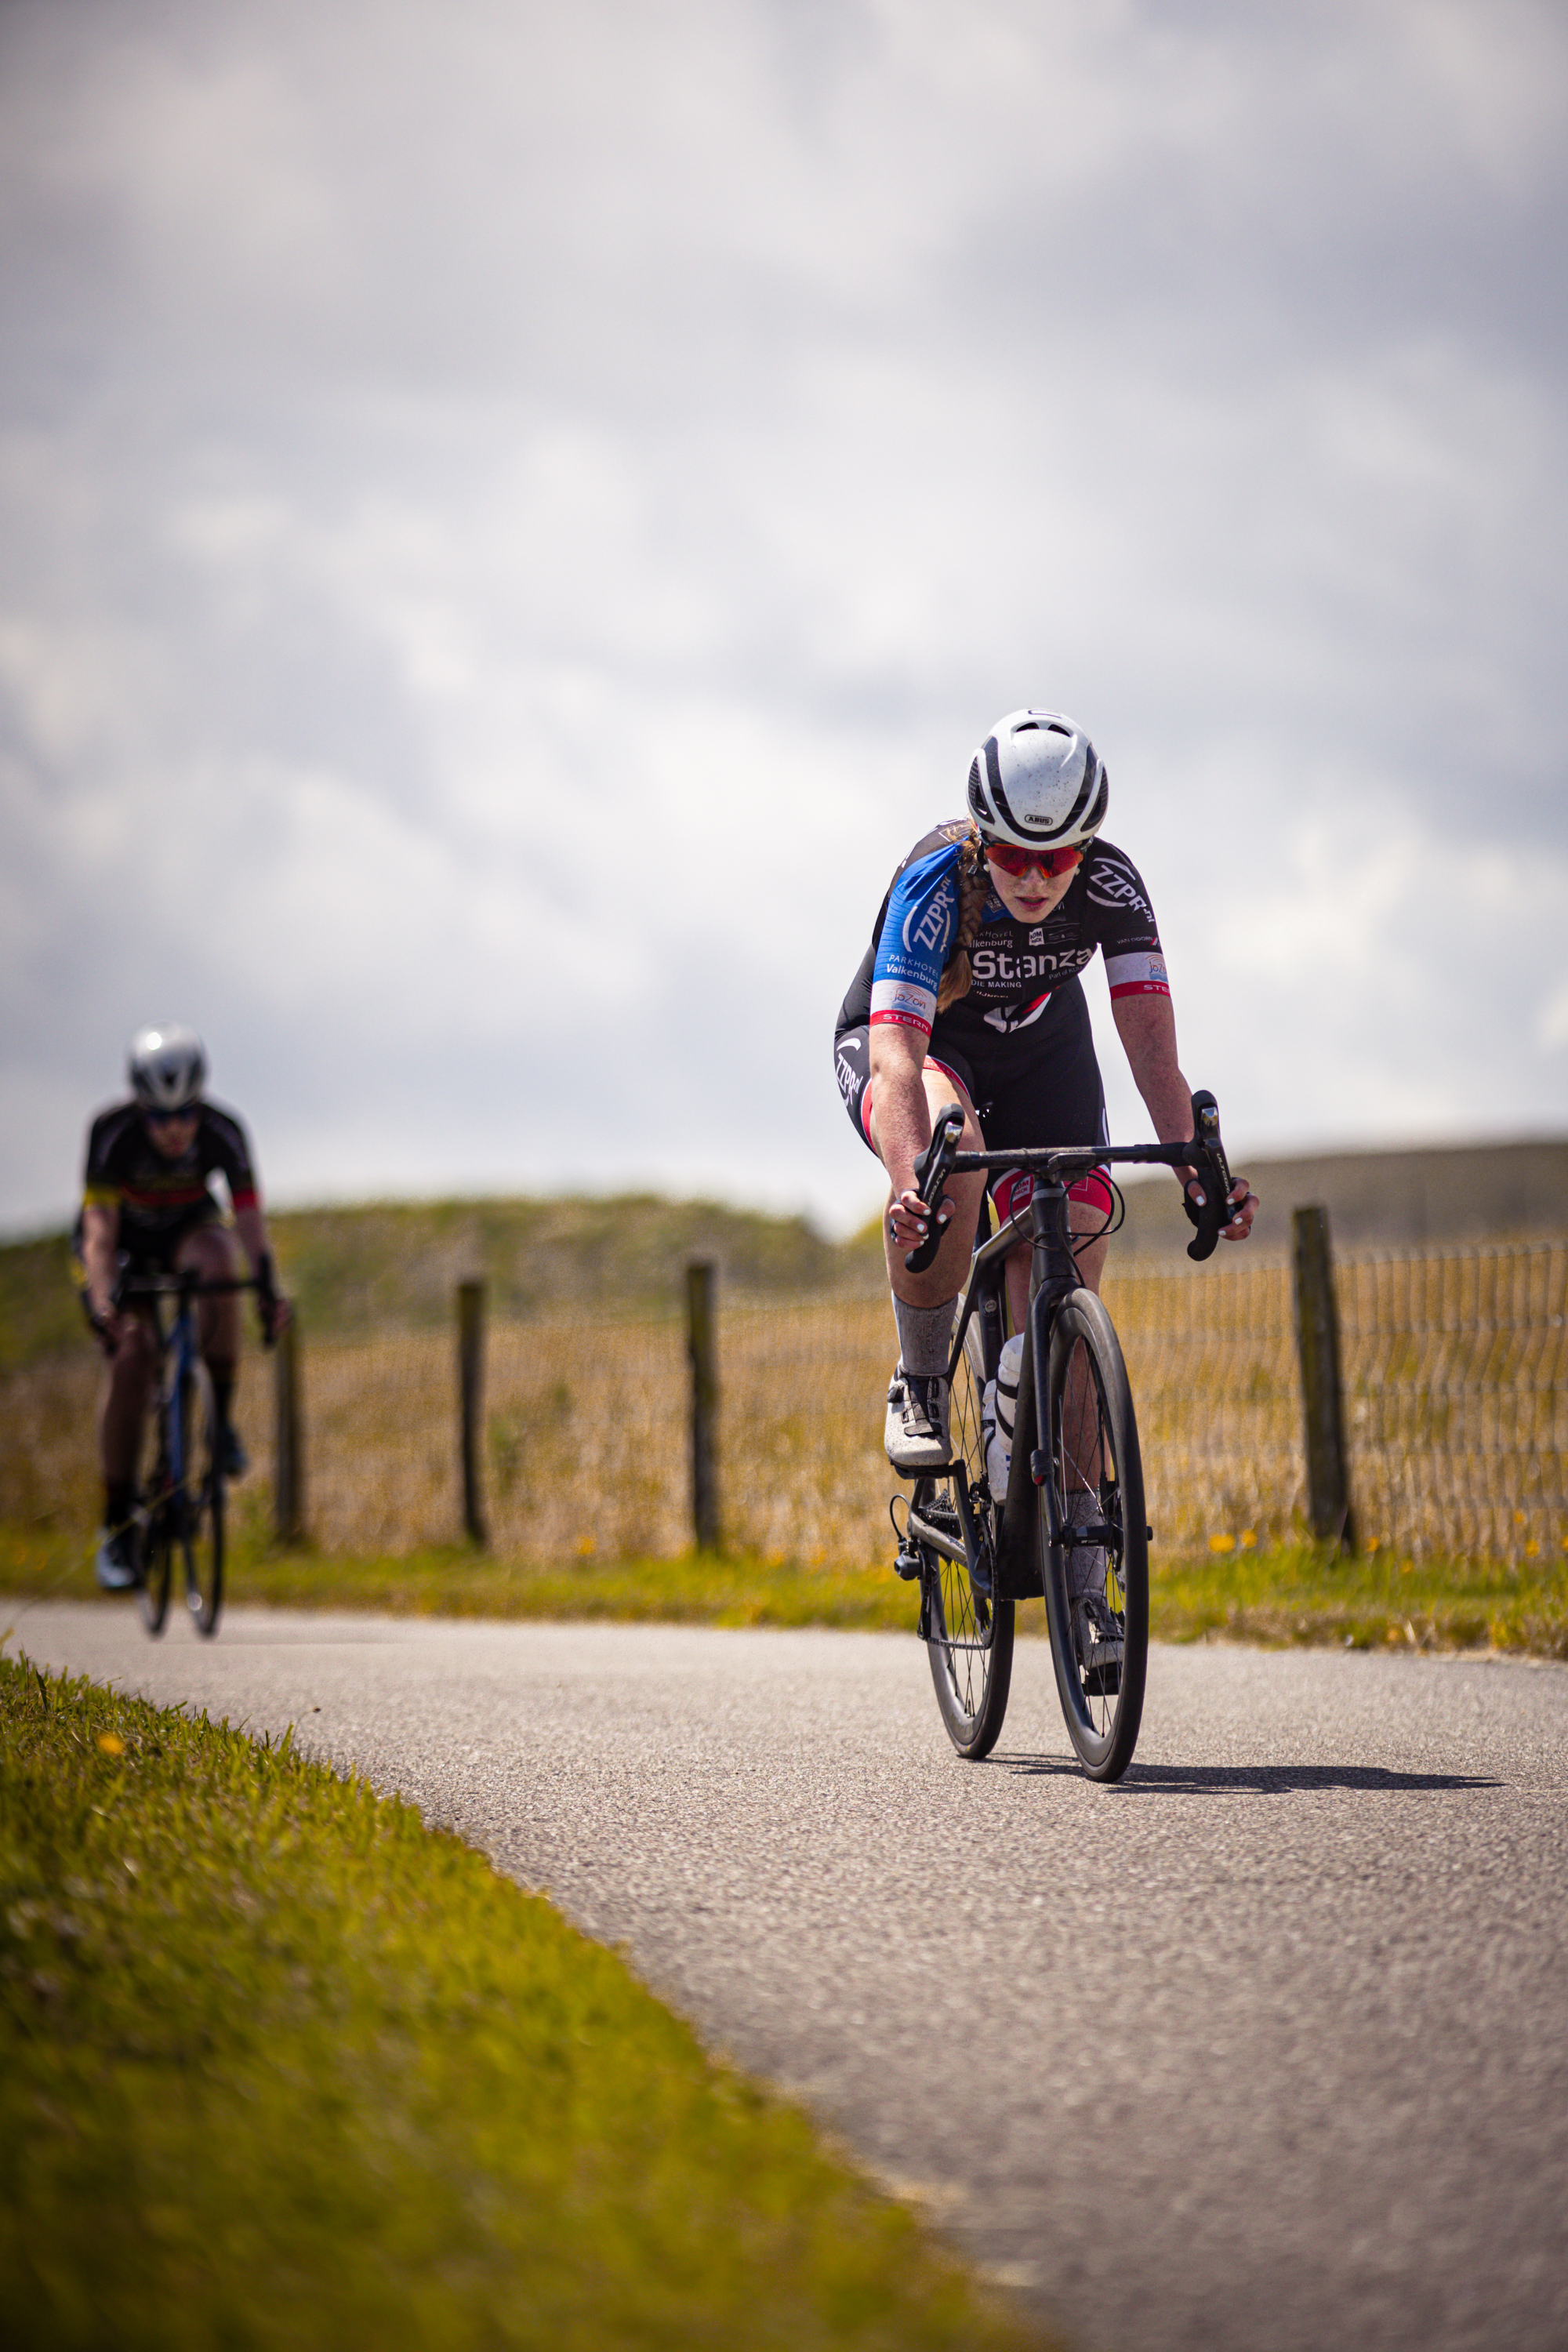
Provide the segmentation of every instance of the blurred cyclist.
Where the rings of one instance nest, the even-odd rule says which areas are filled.
[[[106,1509],[95,1563],[98,1582],[110,1591],[133,1588],[142,1576],[132,1510],[140,1450],[156,1359],[153,1319],[149,1307],[114,1307],[113,1294],[119,1274],[153,1275],[194,1268],[204,1281],[233,1279],[238,1273],[237,1251],[208,1179],[220,1172],[226,1181],[238,1235],[261,1289],[258,1296],[264,1334],[270,1339],[289,1318],[289,1305],[273,1289],[271,1255],[246,1132],[237,1116],[204,1099],[207,1061],[200,1040],[190,1028],[171,1024],[141,1030],[131,1043],[128,1069],[133,1097],[98,1115],[89,1134],[83,1203],[75,1235],[84,1307],[109,1364],[99,1431]],[[240,1339],[238,1297],[229,1295],[198,1298],[198,1341],[212,1379],[226,1476],[239,1477],[247,1465],[231,1418]]]

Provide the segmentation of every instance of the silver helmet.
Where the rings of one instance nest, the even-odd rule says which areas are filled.
[[[128,1059],[128,1076],[136,1097],[144,1109],[175,1112],[194,1108],[199,1101],[206,1078],[206,1058],[201,1040],[192,1029],[175,1023],[142,1029],[132,1040]]]
[[[1086,732],[1064,714],[1031,709],[1016,711],[999,720],[973,756],[968,772],[967,802],[984,836],[1031,849],[1080,846],[1088,842],[1102,825],[1108,803],[1108,774]]]

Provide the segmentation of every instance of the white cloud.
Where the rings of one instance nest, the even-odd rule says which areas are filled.
[[[122,1031],[148,1013],[196,1017],[284,1192],[651,1177],[860,1214],[875,1188],[827,1078],[826,1034],[894,860],[955,798],[971,743],[997,710],[1046,696],[1084,716],[1110,760],[1114,833],[1147,872],[1168,938],[1189,1075],[1215,1087],[1238,1144],[1538,1128],[1568,1118],[1556,932],[1565,861],[1559,690],[1568,485],[1558,331],[1537,290],[1558,277],[1568,35],[1551,8],[1363,5],[1300,14],[992,1],[960,16],[926,0],[850,5],[378,6],[225,14],[171,0],[61,12],[27,0],[0,27],[0,271],[16,330],[0,383],[0,984],[22,1013],[1,1054],[0,1222],[65,1205],[85,1100],[113,1087]],[[1111,1042],[1106,1066],[1117,1122],[1143,1127]]]

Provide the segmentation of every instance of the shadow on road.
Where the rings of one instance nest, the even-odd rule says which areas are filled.
[[[1216,1795],[1312,1792],[1326,1790],[1391,1793],[1494,1789],[1507,1785],[1495,1778],[1425,1772],[1403,1772],[1382,1767],[1327,1764],[1321,1765],[1193,1766],[1135,1762],[1118,1787],[1121,1792]],[[1016,1775],[1082,1778],[1079,1765],[1070,1758],[1002,1754],[994,1759],[994,1765]]]

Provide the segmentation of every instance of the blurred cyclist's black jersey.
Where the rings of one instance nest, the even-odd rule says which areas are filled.
[[[140,1105],[134,1100],[110,1108],[95,1118],[89,1136],[83,1204],[113,1207],[120,1211],[119,1246],[133,1255],[162,1252],[186,1232],[221,1213],[208,1180],[221,1172],[236,1211],[257,1206],[258,1190],[248,1140],[237,1116],[206,1101],[199,1105],[196,1130],[189,1150],[172,1160],[158,1150],[148,1131]]]

